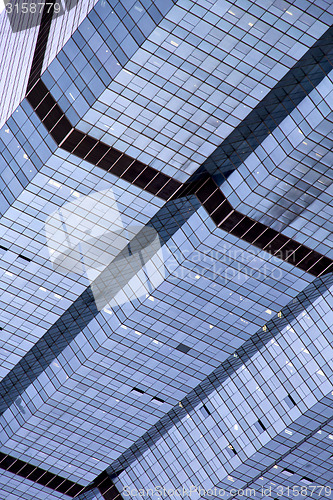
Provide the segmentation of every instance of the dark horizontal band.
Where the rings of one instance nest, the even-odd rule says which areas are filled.
[[[138,161],[94,138],[72,127],[69,121],[47,89],[40,78],[27,95],[28,100],[56,142],[65,150],[165,200],[187,196],[194,192],[216,225],[222,229],[276,256],[313,275],[318,276],[333,269],[333,261],[285,236],[278,232],[234,210],[210,175],[205,177],[190,184],[183,185],[178,181]]]
[[[326,77],[333,67],[333,27],[329,27],[314,44],[295,64],[286,74],[268,93],[230,134],[223,141],[204,162],[200,168],[192,175],[187,184],[190,184],[204,176],[207,172],[217,180],[219,184],[241,165],[247,158],[281,123],[320,82]]]
[[[73,498],[83,492],[86,487],[50,472],[8,455],[0,452],[0,468],[46,487]]]
[[[197,170],[192,182],[183,185],[178,181],[140,162],[96,139],[74,128],[43,82],[40,77],[53,12],[47,16],[44,11],[28,86],[27,99],[44,125],[59,147],[165,200],[176,199],[194,193],[216,225],[222,229],[288,262],[305,271],[317,276],[333,270],[333,264],[331,260],[272,229],[234,210],[219,188],[205,168]],[[86,489],[82,486],[4,454],[0,458],[0,467],[11,472],[73,497]],[[107,474],[102,474],[93,482],[106,500],[115,500],[120,495]],[[245,134],[244,129],[235,131],[241,134],[241,140],[252,144],[251,149],[259,141],[251,143],[252,131]],[[63,345],[57,346],[60,350],[71,339],[62,339]],[[232,154],[239,155],[234,147]],[[227,152],[227,161],[230,156]],[[270,112],[274,114],[273,108]]]
[[[94,486],[97,487],[105,500],[122,500],[122,496],[121,495],[112,481],[109,475],[104,471],[104,472],[97,477],[94,481]]]
[[[172,196],[181,188],[182,183],[147,165],[86,134],[74,128],[41,79],[39,79],[33,85],[27,93],[27,99],[44,125],[59,147],[74,155],[119,177],[164,200],[168,200]]]
[[[331,63],[329,56],[333,50],[332,40],[333,28],[329,29],[290,71],[283,79],[284,84],[279,83],[235,130],[195,173],[189,181],[183,184],[159,171],[74,128],[41,79],[41,71],[52,18],[52,9],[44,9],[27,89],[27,99],[59,147],[166,201],[195,194],[217,226],[247,242],[315,276],[319,276],[333,270],[333,261],[317,252],[234,210],[212,178],[217,171],[216,162],[221,163],[222,156],[229,166],[221,168],[225,175],[234,170],[267,135],[305,96],[325,75],[326,65]],[[278,118],[276,123],[271,120],[276,110]],[[318,65],[322,71],[318,74],[315,70]],[[308,83],[304,91],[304,78]],[[256,134],[261,126],[263,132]],[[266,120],[270,120],[270,127],[267,126]],[[308,65],[307,71],[302,67]],[[288,99],[289,106],[285,105]]]
[[[167,434],[170,429],[174,428],[193,410],[197,411],[198,405],[205,403],[210,395],[217,390],[249,360],[256,354],[294,320],[321,296],[331,288],[333,283],[333,274],[318,278],[311,283],[275,316],[266,323],[266,329],[261,328],[247,340],[231,355],[190,392],[184,398],[181,402],[167,413],[121,455],[116,459],[112,463],[106,470],[112,479],[116,477],[135,461],[140,459],[146,451],[156,445],[161,438]]]
[[[215,223],[218,227],[263,250],[317,277],[327,273],[333,271],[333,261],[330,259],[311,249],[249,217],[242,214],[234,209],[211,177],[208,177],[197,190],[195,193],[199,200]]]

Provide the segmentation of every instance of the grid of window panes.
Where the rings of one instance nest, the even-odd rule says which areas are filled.
[[[30,29],[13,33],[9,20],[4,9],[0,14],[0,30],[1,34],[0,41],[0,51],[2,55],[2,61],[0,73],[0,94],[2,97],[0,101],[0,129],[6,120],[14,111],[24,97],[25,93],[38,32],[38,26]],[[26,50],[22,52],[22,46],[26,46]],[[15,79],[15,84],[12,83]]]
[[[38,379],[4,415],[9,449],[15,449],[19,457],[50,466],[55,473],[66,473],[75,480],[85,475],[91,479],[108,465],[108,460],[115,459],[153,424],[207,375],[229,354],[293,298],[312,278],[291,265],[261,252],[216,228],[202,207],[173,237],[164,247],[166,278],[160,286],[149,295],[133,304],[129,303],[112,310],[108,308],[96,316],[89,324]],[[81,180],[69,172],[77,172],[75,165],[54,156],[37,176],[38,198],[26,190],[19,199],[23,204],[24,197],[33,209],[33,199],[38,199],[41,222],[59,204],[78,193],[76,184],[68,183],[65,174],[81,182],[80,194],[88,194],[93,186],[88,182],[94,180],[94,189],[106,188],[106,178],[89,175],[82,162]],[[53,323],[82,291],[87,282],[72,275],[62,277],[51,269],[44,256],[48,277],[37,292],[44,299],[28,318],[9,334],[11,321],[20,314],[13,303],[7,327],[2,332],[14,343],[19,341],[23,326],[29,329],[39,316],[45,323],[51,314]],[[118,195],[118,205],[126,221],[137,219],[139,215],[133,211],[139,197],[133,196],[130,204],[128,191],[123,194],[126,204],[122,204],[122,192],[113,185],[113,189]],[[145,205],[148,216],[152,216],[159,207],[148,202],[140,208],[142,222]],[[47,254],[45,238],[43,234],[38,254]],[[64,425],[71,414],[69,429],[60,431],[58,420]],[[85,377],[98,386],[100,394],[86,384]],[[50,306],[55,294],[62,307]],[[100,440],[95,455],[90,456],[96,439]],[[63,292],[56,288],[50,289],[49,283],[61,285]],[[40,337],[48,330],[46,322],[40,330]],[[16,353],[15,362],[26,353],[22,350]],[[61,443],[55,454],[50,452],[60,439]],[[33,236],[34,242],[42,231],[40,226]],[[33,411],[29,407],[30,401],[34,401]],[[68,330],[74,327],[68,322]]]
[[[322,400],[322,406],[318,406],[307,421],[306,425],[308,429],[313,429],[313,435],[301,444],[289,455],[279,463],[277,468],[271,469],[269,479],[277,483],[287,485],[291,488],[295,487],[295,491],[302,486],[307,486],[307,496],[311,498],[311,491],[318,495],[328,498],[332,498],[333,491],[332,474],[332,455],[331,450],[333,435],[332,423],[322,426],[323,417],[323,411],[326,418],[329,414],[330,408],[332,404],[332,393]],[[316,485],[325,487],[323,489],[315,488]],[[298,426],[301,433],[303,431],[302,426]],[[284,489],[285,497],[288,490]]]
[[[15,110],[25,96],[33,56],[40,24],[40,19],[39,10],[43,8],[43,3],[39,3],[36,9],[39,21],[35,21],[30,15],[31,27],[28,20],[26,28],[18,31],[13,31],[10,16],[6,14],[6,10],[1,9],[0,16],[0,31],[2,35],[0,41],[0,51],[2,55],[1,75],[0,82],[0,93],[2,97],[0,103],[0,129],[5,121]],[[44,60],[44,68],[45,70],[88,13],[96,2],[96,0],[80,0],[75,5],[72,1],[72,8],[61,12],[59,16],[54,15],[54,20],[52,24],[47,49]],[[66,7],[68,7],[71,2],[68,2]],[[36,13],[32,15],[36,19]],[[23,45],[25,48],[24,52],[22,49]]]
[[[269,255],[258,256],[247,250],[251,246],[238,243],[239,249],[234,256],[226,255],[237,238],[225,236],[228,244],[222,244],[222,252],[206,256],[209,236],[212,240],[210,253],[217,249],[217,243],[222,237],[201,208],[201,215],[208,225],[206,230],[201,229],[203,250],[186,242],[186,233],[191,234],[194,242],[193,231],[197,231],[201,222],[199,215],[191,228],[179,232],[179,242],[183,242],[182,254],[187,257],[185,265],[178,268],[172,283],[166,284],[166,289],[159,299],[160,306],[163,312],[165,296],[174,295],[173,302],[160,321],[154,325],[154,336],[167,328],[169,339],[173,337],[171,350],[178,346],[177,355],[185,357],[184,350],[192,349],[191,358],[198,357],[198,366],[190,369],[183,365],[181,370],[187,370],[186,379],[193,377],[189,389],[196,381],[195,372],[205,374],[204,365],[210,358],[211,370],[216,366],[216,358],[222,348],[227,353],[244,340],[243,325],[258,327],[259,318],[246,312],[245,306],[237,309],[237,303],[245,300],[244,305],[255,302],[247,297],[258,285],[263,277],[276,282],[281,280],[280,272],[284,275],[285,282],[278,294],[273,294],[267,304],[261,306],[257,312],[266,315],[279,308],[301,288],[305,286],[304,274],[295,269],[295,282],[286,273],[293,267],[275,260],[268,264]],[[61,206],[66,201],[110,185],[103,172],[71,156],[58,151],[47,163],[26,188],[18,183],[12,189],[18,197],[3,219],[3,271],[6,288],[3,300],[7,304],[3,317],[7,323],[2,333],[6,346],[4,353],[6,359],[3,365],[4,375],[17,364],[32,346],[64,312],[82,292],[87,284],[84,279],[74,281],[66,276],[60,276],[53,272],[50,266],[43,227],[46,218],[57,206]],[[225,298],[214,305],[215,311],[199,320],[197,339],[182,343],[184,335],[180,333],[181,329],[191,335],[186,324],[190,316],[183,314],[182,321],[175,322],[174,317],[179,315],[179,301],[182,294],[184,305],[192,301],[192,308],[198,295],[196,311],[199,319],[203,301],[207,304],[217,290],[209,295],[206,290],[207,280],[211,282],[212,288],[216,288],[216,265],[220,276],[219,290],[227,282],[230,287],[230,307],[235,307],[235,312],[231,312],[224,306]],[[128,190],[117,192],[122,213],[127,221],[140,219],[144,223],[150,218],[143,219],[144,206],[151,217],[161,205],[160,201],[153,202],[153,196],[142,193],[144,204],[135,197],[139,190],[121,181],[116,182]],[[146,333],[152,329],[151,322],[143,319],[149,309],[143,305],[130,325],[138,329],[144,325]],[[240,285],[250,277],[244,298],[238,284],[234,287],[231,280],[239,272]],[[12,134],[5,131],[4,136],[8,141],[9,151],[13,151]],[[19,398],[14,407],[14,415],[21,411],[24,404]],[[29,122],[22,111],[23,120],[20,124],[24,132]],[[168,397],[168,385],[173,378],[169,376],[164,386],[164,393]],[[295,290],[288,297],[283,297],[283,291],[287,291],[293,285]],[[261,296],[268,295],[270,286],[262,286]],[[262,277],[260,272],[253,279],[258,267],[266,266]],[[175,244],[180,245],[176,239],[168,253],[175,254]],[[10,412],[10,434],[17,425],[13,425],[12,415]],[[240,270],[249,263],[249,276]],[[27,300],[31,304],[28,309],[22,307]],[[221,344],[220,335],[225,329],[225,337]],[[183,281],[184,285],[180,294],[177,288]],[[193,291],[184,296],[188,287],[193,287]],[[221,265],[222,255],[226,257],[226,264]],[[279,276],[269,276],[273,271],[277,271]],[[209,230],[218,232],[216,236],[209,234]],[[140,422],[148,419],[146,413]],[[178,396],[184,396],[184,383],[183,390]],[[221,318],[225,318],[223,324],[219,324]],[[149,304],[154,296],[145,301]],[[200,272],[203,276],[199,285]],[[157,407],[161,401],[155,400]],[[122,203],[121,192],[125,198]],[[12,121],[13,130],[16,122]],[[146,385],[152,382],[147,380]]]
[[[258,462],[252,462],[250,466],[243,469],[244,474],[252,468],[256,468],[257,478],[249,483],[248,496],[255,496],[264,492],[268,495],[278,494],[279,498],[287,499],[289,495],[307,498],[332,498],[332,489],[331,454],[330,450],[333,437],[331,424],[323,424],[324,419],[329,416],[332,403],[332,394],[324,398],[312,409],[308,419],[302,419],[299,424],[295,423],[290,426],[303,437],[300,442],[293,445],[293,449],[281,459],[267,461],[264,471]],[[276,444],[277,449],[285,441],[285,437]],[[267,450],[266,460],[269,456],[271,451]],[[239,482],[234,486],[243,488]],[[323,411],[326,416],[323,418]],[[234,480],[232,487],[236,481]]]
[[[325,397],[332,392],[330,360],[333,354],[330,342],[330,329],[333,321],[332,306],[332,286],[293,319],[289,317],[290,323],[255,355],[241,366],[207,396],[187,410],[184,400],[186,414],[181,417],[173,416],[174,424],[170,430],[160,430],[158,436],[145,452],[126,468],[115,481],[118,490],[127,489],[153,488],[157,485],[168,489],[185,488],[190,490],[191,485],[199,485],[206,489],[217,487],[228,491],[232,487],[240,488],[263,470],[263,463],[268,465],[281,456],[280,445],[286,451],[304,438],[331,416],[329,401],[325,402]],[[307,415],[314,418],[312,427],[307,428]]]
[[[331,196],[333,179],[331,166],[332,162],[333,114],[332,102],[333,90],[332,71],[283,121],[246,160],[236,171],[231,174],[221,187],[222,191],[228,198],[234,208],[247,215],[316,250],[329,257],[333,257],[332,242],[332,217]]]
[[[185,181],[230,133],[249,113],[326,30],[332,22],[332,15],[327,12],[328,4],[312,10],[308,1],[301,7],[280,2],[231,2],[206,1],[199,3],[179,0],[136,51],[78,124],[78,128],[181,181]]]
[[[306,425],[307,429],[305,431],[303,425],[298,425],[298,432],[306,434],[309,429],[313,429],[312,435],[301,443],[289,454],[272,466],[268,466],[262,475],[258,466],[258,475],[261,475],[255,481],[251,483],[250,488],[254,490],[256,496],[264,491],[271,494],[278,493],[280,498],[285,499],[290,495],[301,496],[308,499],[315,497],[318,498],[332,498],[333,493],[332,460],[331,444],[333,437],[332,423],[322,426],[322,412],[325,411],[326,417],[332,404],[332,395],[322,399],[322,404],[307,420]]]
[[[68,2],[64,5],[66,6],[65,11],[62,12],[61,16],[54,16],[49,35],[43,63],[43,71],[46,70],[52,61],[65,44],[71,37],[78,27],[86,17],[98,0],[80,0],[76,1]]]
[[[50,156],[55,149],[55,143],[33,111],[25,99],[0,130],[1,178],[2,182],[1,195],[1,216],[8,209],[17,197],[34,177],[43,164]]]
[[[150,0],[147,5],[136,0],[126,1],[126,10],[121,1],[110,3],[104,0],[99,1],[80,25],[68,42],[43,74],[42,79],[72,124],[76,125],[79,120],[89,109],[125,64],[172,6],[174,0]]]
[[[189,281],[183,278],[183,276],[191,278],[190,285],[195,283],[196,294],[193,293],[187,297],[183,298],[185,304],[192,302],[192,308],[195,303],[195,295],[201,294],[206,300],[206,305],[212,297],[207,295],[207,281],[211,281],[211,286],[215,288],[217,284],[213,281],[218,281],[216,274],[223,274],[219,284],[221,293],[223,285],[229,282],[231,295],[235,293],[235,297],[230,299],[230,304],[236,305],[246,299],[244,307],[234,307],[236,312],[229,312],[226,308],[222,309],[225,299],[216,305],[216,309],[228,316],[222,329],[219,321],[220,317],[213,313],[211,318],[205,318],[209,323],[201,321],[206,327],[200,329],[200,323],[198,329],[201,333],[200,345],[192,351],[192,355],[194,354],[199,355],[203,352],[204,346],[202,339],[207,337],[211,330],[214,330],[215,326],[220,325],[211,334],[213,341],[220,341],[221,331],[229,329],[232,334],[226,335],[224,345],[217,343],[214,351],[209,355],[214,361],[214,355],[219,354],[219,348],[224,347],[228,353],[231,346],[236,347],[244,340],[243,331],[243,325],[237,327],[236,323],[240,321],[245,324],[249,325],[248,330],[250,333],[251,321],[256,326],[256,319],[250,316],[246,311],[251,305],[255,307],[253,294],[250,298],[242,295],[243,291],[240,289],[238,282],[234,289],[232,283],[235,276],[235,271],[239,276],[240,284],[246,283],[246,294],[250,295],[254,290],[259,291],[258,285],[263,278],[270,280],[270,285],[274,282],[280,289],[279,293],[274,293],[269,301],[260,307],[261,313],[265,312],[265,318],[277,310],[290,299],[282,296],[287,290],[292,282],[288,281],[291,278],[285,274],[287,270],[292,270],[292,266],[273,259],[273,263],[267,263],[269,256],[264,254],[258,257],[253,253],[253,249],[248,254],[246,250],[251,248],[249,245],[238,242],[236,238],[225,234],[226,242],[221,239],[221,231],[215,228],[213,223],[209,220],[203,209],[200,209],[201,218],[206,220],[207,228],[202,227],[200,231],[199,228],[203,222],[199,215],[194,217],[190,226],[179,231],[179,241],[175,236],[170,249],[170,253],[174,254],[178,253],[177,259],[182,263],[179,270],[180,276],[175,273],[176,283],[169,283],[174,289],[176,293],[181,281]],[[26,214],[23,218],[28,216],[30,210],[38,210],[38,212],[34,211],[29,216],[39,220],[39,234],[41,231],[41,225],[47,216],[58,204],[61,205],[68,199],[73,199],[78,192],[76,189],[81,189],[81,195],[88,194],[93,189],[100,189],[107,186],[105,179],[102,180],[102,174],[99,170],[99,179],[100,185],[96,184],[96,176],[89,176],[92,167],[81,161],[81,166],[80,175],[76,164],[79,162],[73,158],[66,155],[66,159],[59,156],[54,156],[36,177],[36,182],[31,182],[31,191],[29,191],[30,185],[22,194],[22,200],[19,196],[18,202],[23,204],[20,209],[24,208]],[[294,293],[306,284],[301,278],[305,278],[304,274],[297,270],[293,270],[296,280],[294,283]],[[179,312],[176,306],[176,311],[171,309],[166,319],[162,321],[160,326],[168,325]],[[284,271],[285,285],[278,284],[282,276],[278,270],[279,276],[270,276],[272,271],[276,271],[277,263]],[[126,192],[123,210],[126,216],[126,211],[132,210],[135,196],[130,204],[127,192]],[[147,309],[142,308],[139,312],[138,319],[134,320],[134,326],[138,328],[143,323],[142,318]],[[260,285],[262,288],[261,293],[261,299],[269,297],[270,290],[269,286]],[[151,201],[152,197],[149,194],[150,199],[145,203],[149,208],[151,217],[158,208],[152,209]],[[200,319],[200,308],[202,309],[203,300],[200,296],[196,313]],[[25,403],[17,402],[14,413],[19,413]],[[263,274],[259,272],[257,277],[253,278],[254,270],[263,266],[267,268],[262,270]],[[34,241],[39,240],[37,230],[29,234]],[[202,249],[197,245],[188,242],[188,236],[190,236],[192,242],[197,243],[196,238],[201,241]],[[177,293],[173,302],[179,304],[180,295],[183,295],[183,291]],[[239,249],[233,256],[234,248],[230,256],[230,251],[237,242]],[[192,339],[189,345],[180,342],[186,349],[189,347],[194,348]],[[213,252],[219,250],[218,243],[220,239],[222,246],[221,251],[218,255]],[[188,318],[184,318],[184,322],[180,327],[185,330]],[[27,247],[28,240],[24,240],[24,245],[18,245],[19,248]],[[208,253],[208,262],[205,262],[206,258],[207,247],[211,247]],[[84,181],[87,177],[87,183],[86,188],[82,189]],[[42,239],[40,247],[44,246],[45,251],[45,239]],[[41,450],[42,446],[39,444],[37,448],[39,453],[43,453]],[[187,377],[193,376],[193,371],[189,370]],[[156,299],[152,296],[145,301],[150,304],[152,298]],[[76,454],[82,453],[82,447],[79,447]],[[103,462],[99,465],[103,468],[108,464]],[[186,282],[186,287],[179,287],[186,290],[190,283]],[[174,329],[169,333],[176,338]],[[225,257],[226,263],[221,266],[221,262]],[[138,214],[132,214],[130,218],[138,217]],[[137,188],[126,186],[137,192]],[[198,367],[198,371],[202,371],[202,364]],[[32,231],[33,224],[29,224],[29,229]],[[150,341],[157,340],[149,335]],[[51,380],[55,380],[54,373],[52,373]],[[201,278],[204,278],[200,287],[199,282]],[[256,295],[256,300],[260,300],[260,295]],[[187,393],[184,392],[178,396],[182,397]],[[151,380],[148,380],[147,385],[151,385]],[[175,400],[171,401],[174,404],[177,398],[174,394]],[[23,235],[16,234],[17,239]],[[176,348],[179,340],[180,341],[185,339],[178,338]],[[84,166],[88,171],[88,175],[84,170]],[[170,288],[166,295],[170,296]],[[181,369],[186,370],[186,366],[182,366]],[[216,264],[218,267],[218,273],[216,273]],[[147,418],[145,414],[141,421]],[[162,329],[155,327],[158,332]],[[150,325],[146,325],[149,332]],[[46,203],[48,203],[46,212],[45,209]],[[14,234],[11,229],[8,233]],[[207,344],[207,349],[212,348]],[[153,315],[153,311],[150,311],[150,315]],[[73,405],[73,399],[69,402]],[[124,451],[123,447],[118,451]],[[42,412],[44,419],[46,415]],[[251,278],[249,283],[248,281],[249,276]],[[48,309],[47,314],[51,314]],[[53,320],[57,317],[53,315]],[[143,426],[143,430],[148,429]],[[156,414],[160,417],[161,413]],[[43,438],[40,434],[39,439]],[[43,383],[45,386],[45,377]],[[36,207],[33,205],[37,202]],[[139,210],[142,211],[141,205]],[[213,364],[212,369],[216,366]],[[139,436],[135,435],[134,439]],[[53,310],[52,313],[57,314]],[[232,342],[236,342],[235,346]],[[119,425],[123,425],[122,421]],[[65,452],[69,452],[66,448]],[[177,249],[179,245],[180,250]],[[81,456],[86,459],[84,455]]]
[[[117,197],[117,201],[126,225],[135,220],[146,224],[162,204],[160,200],[136,188],[87,163],[81,161],[59,150],[57,155],[52,156],[35,176],[25,189],[19,184],[19,176],[15,177],[17,185],[21,192],[1,219],[1,263],[3,287],[1,299],[4,305],[1,322],[3,343],[1,372],[3,377],[68,308],[73,301],[85,290],[89,283],[85,277],[73,273],[68,276],[52,270],[45,232],[45,223],[48,216],[66,202],[75,200],[94,191],[100,191],[111,186]]]
[[[6,452],[84,484],[127,453],[127,449],[162,418],[199,383],[209,384],[209,376],[222,362],[270,320],[313,280],[312,276],[217,228],[204,209],[191,199],[179,202],[183,222],[179,225],[179,213],[169,215],[172,205],[59,149],[25,100],[1,131],[4,191],[0,248],[4,311],[1,318],[2,375],[11,379],[13,393],[4,401],[9,407],[1,418]],[[185,180],[308,48],[326,30],[330,19],[326,2],[319,7],[307,2],[306,14],[296,0],[291,6],[277,0],[268,6],[257,3],[188,2],[126,3],[113,5],[100,1],[42,78],[73,124],[93,105],[93,117],[78,127],[156,168]],[[282,331],[281,345],[273,341],[235,372],[218,392],[213,393],[161,438],[161,454],[155,445],[144,455],[141,483],[137,477],[142,465],[131,464],[117,482],[129,477],[134,484],[150,484],[149,480],[170,481],[193,478],[224,480],[223,473],[241,473],[240,461],[253,460],[255,450],[263,449],[273,435],[289,439],[279,427],[289,425],[315,404],[309,393],[310,389],[317,400],[328,391],[330,368],[325,362],[332,354],[326,338],[331,314],[331,294],[327,293]],[[124,227],[136,223],[157,227],[163,247],[163,281],[148,294],[100,311],[88,304],[83,317],[76,318],[89,294],[87,276],[53,270],[44,227],[48,217],[67,203],[112,188]],[[324,102],[329,77],[290,115],[297,128],[316,127],[323,136],[331,119]],[[282,394],[278,404],[259,371],[271,376],[268,360],[283,381],[283,387],[271,385]],[[8,477],[6,494],[30,499],[25,480]],[[15,378],[29,351],[38,353],[39,372],[30,366],[25,380]],[[329,179],[328,154],[314,165],[324,180]],[[107,106],[118,126],[122,119],[124,128],[104,136],[106,125],[111,130]],[[214,48],[217,36],[228,49],[220,66],[216,65],[224,48]],[[102,117],[107,124],[97,131],[86,124]],[[172,455],[171,445],[183,446],[183,458]],[[300,114],[307,110],[312,106],[307,125],[300,121]],[[167,75],[171,89],[161,91],[162,77]],[[201,83],[197,91],[189,74],[192,70]],[[222,78],[225,87],[212,92],[212,85]],[[309,140],[318,142],[317,130],[308,132]],[[298,361],[296,350],[303,341],[304,348]],[[185,129],[192,119],[200,128]],[[48,346],[48,339],[59,340],[59,346]],[[224,439],[215,432],[212,422],[224,433]],[[241,401],[242,415],[231,400]],[[256,414],[261,407],[273,418]],[[253,394],[247,394],[244,386],[253,384]],[[34,497],[45,498],[42,486]],[[317,123],[317,105],[324,118]],[[325,254],[328,246],[318,246],[318,250]],[[254,58],[251,66],[243,66],[250,57]],[[162,150],[158,141],[166,134]],[[263,383],[258,390],[253,377]],[[222,119],[228,123],[222,135]],[[222,114],[219,105],[223,100],[225,107]],[[216,114],[220,136],[215,129]],[[138,74],[134,88],[133,72]]]
[[[49,488],[40,485],[34,482],[7,471],[1,470],[0,473],[0,498],[5,500],[57,500],[55,499],[70,500],[69,496],[53,491]],[[100,500],[97,496],[98,500]]]

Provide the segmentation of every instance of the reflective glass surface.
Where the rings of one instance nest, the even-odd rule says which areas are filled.
[[[332,118],[333,72],[329,74],[263,142],[236,171],[231,174],[222,186],[223,193],[227,196],[234,208],[300,242],[327,255],[332,257],[332,209],[331,205],[332,195],[332,133],[333,127]]]
[[[259,493],[261,486],[331,483],[332,397],[332,272],[332,183],[332,4],[324,0],[201,1],[173,0],[82,1],[64,15],[42,24],[31,74],[28,57],[21,69],[30,84],[27,97],[14,110],[15,92],[12,88],[2,105],[6,122],[0,131],[1,176],[0,221],[0,374],[1,412],[0,499],[28,499],[77,498],[85,500],[138,498],[135,491],[144,488],[216,487],[228,491],[249,484]],[[272,498],[289,498],[285,491],[272,491]],[[186,497],[220,497],[194,491]],[[7,33],[7,51],[18,42]],[[21,37],[31,47],[34,32]],[[8,64],[1,71],[7,80],[11,78]],[[152,492],[154,499],[174,496]]]
[[[78,124],[78,128],[142,161],[182,181],[186,180],[214,150],[266,95],[327,28],[326,24],[307,13],[307,2],[303,3],[304,13],[295,5],[284,6],[283,2],[207,2],[198,3],[179,0],[115,76],[112,82]]]

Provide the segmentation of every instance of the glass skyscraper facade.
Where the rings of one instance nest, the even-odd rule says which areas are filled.
[[[199,0],[107,0],[67,2],[41,4],[38,21],[29,2],[26,13],[20,3],[14,18],[8,2],[0,14],[2,65],[0,152],[1,156],[0,243],[1,286],[0,347],[1,404],[0,500],[75,498],[89,500],[236,498],[333,498],[333,356],[332,343],[333,271],[332,230],[333,4],[327,0]]]

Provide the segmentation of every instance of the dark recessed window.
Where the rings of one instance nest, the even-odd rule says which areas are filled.
[[[31,262],[31,258],[30,260],[29,258],[22,255],[19,255],[20,258],[28,262]]]
[[[233,456],[237,455],[237,453],[234,447],[232,446],[234,445],[229,444],[227,448],[226,449],[226,450],[231,457],[235,457]]]
[[[203,405],[199,410],[203,416],[205,418],[206,418],[211,415],[211,413],[207,407],[206,405]]]
[[[187,352],[191,349],[190,347],[185,345],[185,344],[180,343],[180,344],[175,348],[181,352],[185,353],[189,353]]]
[[[165,401],[162,399],[156,396],[152,398],[152,401],[157,404],[160,405],[164,403]]]
[[[301,482],[302,482],[308,485],[313,483],[313,480],[309,478],[304,476],[303,478],[302,476]]]
[[[254,425],[258,431],[260,433],[264,432],[266,429],[266,428],[260,419],[258,419],[258,420]]]
[[[135,392],[139,394],[143,394],[146,392],[138,388],[134,388],[133,387],[132,392]]]
[[[289,469],[285,468],[282,472],[284,475],[288,476],[292,476],[294,473],[295,472]]]
[[[284,401],[287,405],[290,408],[294,408],[292,407],[296,406],[296,403],[294,399],[293,399],[291,395],[288,395],[284,400]]]

